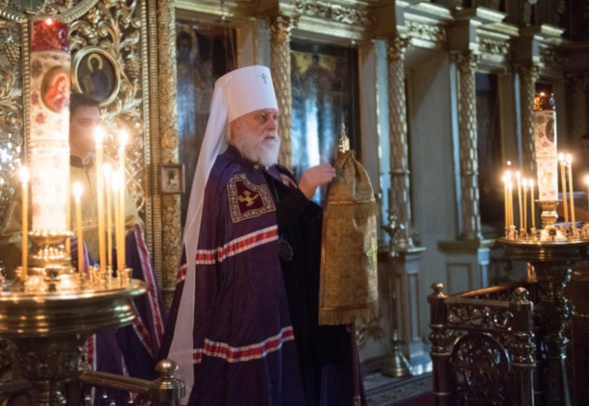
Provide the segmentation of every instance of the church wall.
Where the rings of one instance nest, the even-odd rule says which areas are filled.
[[[388,112],[388,94],[387,89],[388,85],[387,68],[386,47],[384,41],[376,41],[376,69],[377,81],[376,85],[377,91],[377,106],[378,110],[377,119],[379,138],[379,192],[381,196],[381,203],[380,220],[382,224],[388,224],[388,219],[389,197],[387,192],[390,188],[390,176],[389,172],[390,164],[390,150],[389,137]],[[387,245],[390,239],[389,235],[379,228],[379,240]]]
[[[426,248],[422,260],[419,278],[420,290],[420,320],[422,332],[429,332],[429,309],[426,298],[430,291],[431,284],[438,282],[447,283],[445,267],[445,256],[437,248],[438,241],[456,238],[456,209],[453,138],[454,127],[452,122],[450,77],[451,73],[449,58],[445,52],[432,52],[432,56],[410,72],[408,120],[410,127],[410,141],[412,169],[411,179],[413,208],[415,228],[419,233],[420,245]]]

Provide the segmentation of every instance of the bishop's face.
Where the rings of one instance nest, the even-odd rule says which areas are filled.
[[[231,144],[235,146],[244,157],[254,162],[267,167],[271,166],[277,163],[280,146],[280,138],[277,132],[278,124],[278,111],[275,109],[264,109],[251,112],[240,117],[231,122]]]
[[[97,125],[101,124],[101,117],[99,109],[97,106],[78,106],[70,117],[70,146],[71,154],[77,156],[85,161],[95,151],[95,136],[94,132]]]

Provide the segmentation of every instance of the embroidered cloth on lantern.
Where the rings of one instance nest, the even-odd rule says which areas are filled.
[[[368,319],[377,315],[378,307],[377,274],[377,250],[376,217],[377,209],[372,186],[366,171],[355,158],[355,151],[341,147],[335,162],[336,176],[329,185],[326,197],[326,203],[323,216],[323,227],[319,308],[319,323],[325,325],[348,324],[360,319]]]

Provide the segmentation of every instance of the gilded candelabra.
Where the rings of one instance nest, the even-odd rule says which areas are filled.
[[[61,385],[77,377],[84,345],[88,336],[103,328],[121,326],[130,323],[135,317],[132,300],[135,296],[145,293],[147,289],[143,282],[129,279],[130,269],[114,278],[110,269],[102,273],[92,268],[88,274],[78,273],[71,267],[69,255],[65,249],[65,241],[69,233],[31,232],[30,236],[35,247],[29,256],[30,267],[26,269],[19,267],[16,280],[3,280],[0,296],[0,335],[13,341],[17,347],[16,360],[24,377],[36,390],[34,405],[65,405],[66,401],[61,391]]]
[[[513,259],[525,261],[532,265],[540,288],[540,300],[536,308],[540,319],[540,327],[543,332],[543,342],[546,347],[547,362],[544,380],[539,387],[543,388],[547,405],[570,405],[571,402],[565,365],[567,339],[564,332],[567,322],[574,312],[564,293],[570,278],[572,264],[587,258],[587,248],[589,241],[586,226],[582,228],[555,226],[557,216],[556,209],[557,201],[540,201],[542,228],[530,234],[524,232],[516,233],[514,229],[508,230],[505,237],[498,240],[505,248],[507,256]]]

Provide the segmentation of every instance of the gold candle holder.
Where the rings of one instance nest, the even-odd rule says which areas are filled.
[[[555,223],[559,216],[556,211],[556,208],[560,200],[539,200],[538,202],[542,210],[541,217],[542,228],[547,228],[554,227]]]

